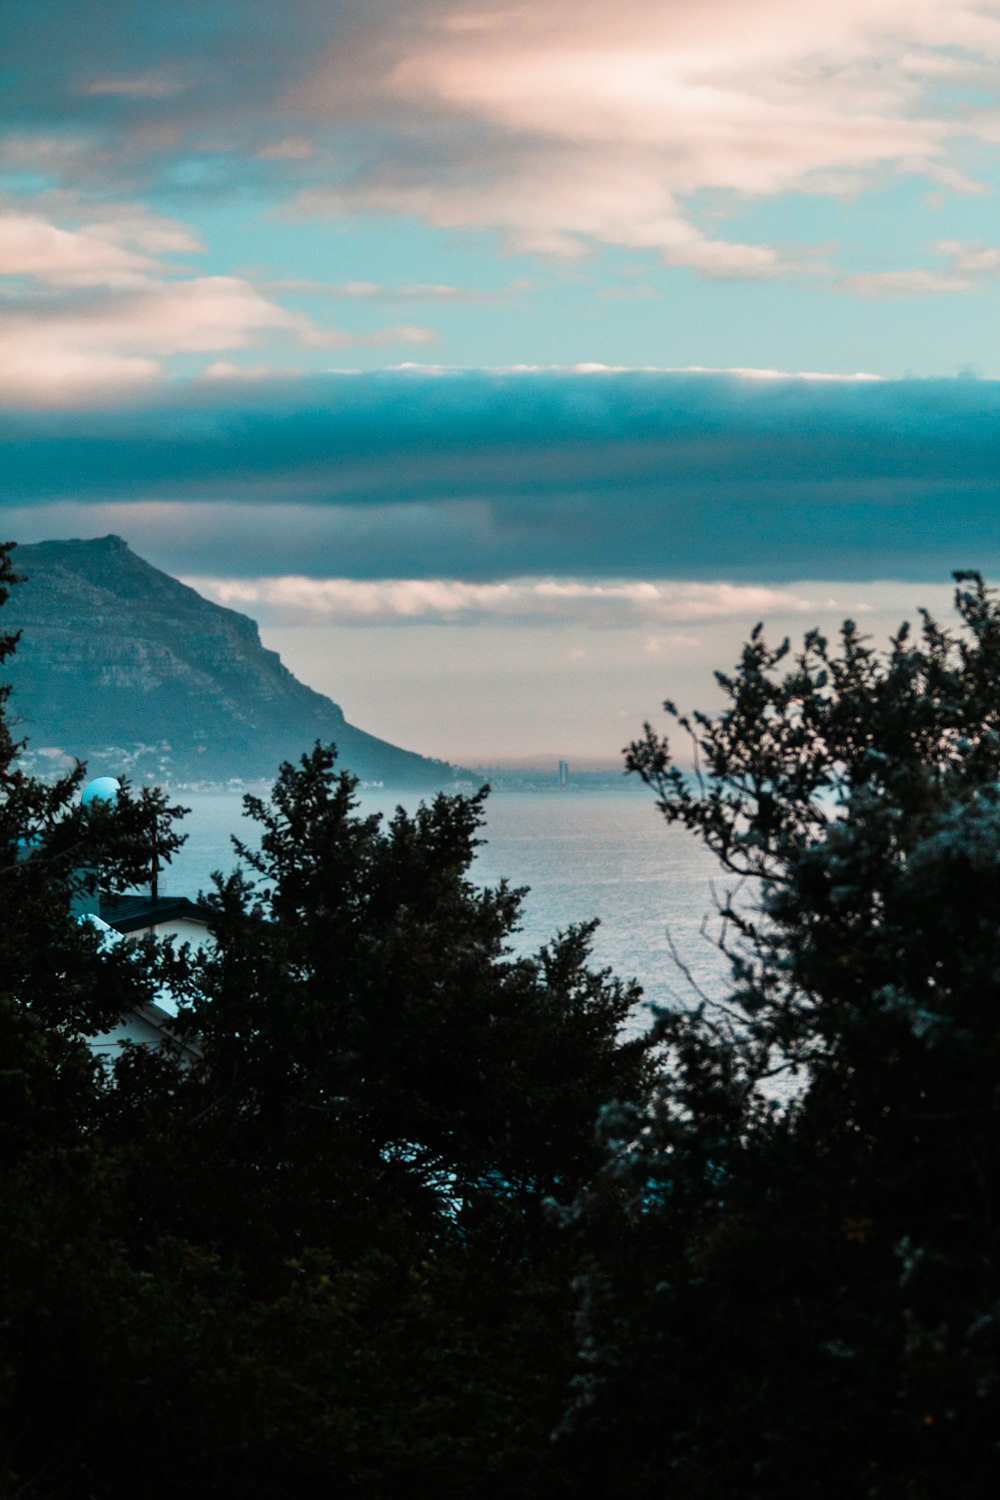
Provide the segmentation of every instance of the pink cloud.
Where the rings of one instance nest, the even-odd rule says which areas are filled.
[[[76,230],[63,229],[34,214],[10,212],[0,216],[0,275],[24,276],[58,286],[138,286],[152,273],[161,269],[159,262],[149,254],[123,244],[121,234],[102,225]]]
[[[86,282],[85,291],[0,311],[0,334],[6,352],[0,376],[0,399],[12,405],[59,406],[73,401],[98,402],[165,374],[165,362],[174,356],[239,351],[278,339],[299,346],[339,349],[361,344],[423,344],[434,340],[434,331],[418,325],[400,324],[359,335],[320,325],[269,300],[244,279],[222,276],[172,280],[139,277],[119,283],[115,271],[106,277],[111,287],[93,292]],[[209,367],[216,378],[247,378],[247,370],[225,363]]]
[[[266,30],[273,48],[260,65],[235,12],[226,50],[192,38],[175,48],[177,62],[149,69],[147,53],[93,51],[69,86],[90,124],[73,140],[59,130],[11,146],[20,163],[110,185],[175,151],[206,158],[252,156],[251,174],[310,214],[413,216],[446,229],[496,232],[506,248],[573,262],[601,245],[623,246],[720,279],[825,274],[819,250],[725,239],[696,195],[710,193],[714,212],[736,208],[744,199],[796,192],[850,195],[896,174],[917,174],[950,192],[983,192],[969,165],[969,142],[996,142],[1000,115],[983,95],[994,86],[1000,49],[1000,0],[754,0],[533,0],[409,0],[403,9],[344,0],[329,8],[289,0],[287,26]],[[109,72],[95,71],[94,58],[111,55],[122,60]]]
[[[371,169],[337,190],[314,189],[299,200],[309,212],[414,214],[444,228],[498,228],[512,248],[567,259],[579,258],[596,242],[657,250],[668,264],[693,267],[710,276],[759,278],[822,269],[813,255],[714,239],[696,229],[684,200],[701,190],[765,196],[791,191],[842,192],[887,169],[922,174],[957,192],[980,189],[950,156],[955,133],[978,129],[974,111],[945,110],[926,92],[939,81],[938,61],[956,70],[1000,54],[1000,12],[995,0],[847,0],[834,8],[792,0],[711,0],[662,6],[631,0],[610,7],[595,0],[539,0],[533,5],[482,4],[472,11],[430,0],[409,9],[407,27],[372,25],[342,51],[335,48],[291,97],[295,106],[328,121],[379,119],[411,134],[426,125],[427,151],[418,163],[408,151],[395,162],[391,134]]]
[[[902,268],[882,272],[862,273],[845,278],[837,284],[837,290],[875,299],[932,294],[962,294],[972,289],[972,282],[968,278],[949,271],[914,268]]]
[[[1000,246],[990,246],[977,242],[939,240],[934,247],[947,263],[941,268],[904,268],[858,274],[842,279],[834,285],[836,290],[879,299],[903,296],[968,293],[984,281],[1000,274]]]
[[[691,222],[664,184],[655,157],[627,151],[572,153],[548,143],[506,166],[495,178],[479,181],[464,174],[456,184],[447,179],[394,182],[389,177],[367,186],[305,192],[298,201],[301,211],[339,215],[355,211],[360,197],[366,210],[415,216],[442,228],[495,227],[502,232],[508,248],[571,262],[587,255],[593,242],[616,243],[637,250],[657,250],[668,265],[695,267],[709,275],[759,279],[783,274],[809,264],[809,256],[790,259],[769,246],[712,240]]]
[[[246,348],[266,330],[288,326],[289,315],[266,301],[247,284],[233,278],[211,277],[179,282],[145,282],[138,290],[105,293],[98,297],[46,303],[0,314],[5,359],[0,377],[0,397],[14,405],[58,405],[71,400],[104,399],[136,384],[146,384],[162,373],[162,361],[174,355]]]
[[[936,249],[951,260],[956,270],[972,276],[989,276],[1000,274],[1000,245],[987,246],[977,242],[973,243],[953,240],[942,240],[937,242]]]

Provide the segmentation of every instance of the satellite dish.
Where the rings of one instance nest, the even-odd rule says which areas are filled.
[[[81,802],[85,807],[95,803],[110,803],[114,801],[121,789],[119,781],[111,776],[101,776],[89,782],[82,793]]]

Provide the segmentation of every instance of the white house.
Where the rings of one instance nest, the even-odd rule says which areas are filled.
[[[103,922],[124,936],[135,939],[143,936],[172,937],[200,948],[210,942],[209,927],[210,914],[207,908],[184,896],[153,896],[149,894],[112,894],[101,892],[99,900],[99,915]]]
[[[185,897],[159,897],[155,899],[142,895],[109,896],[101,893],[102,915],[87,913],[79,918],[97,927],[109,941],[122,942],[148,935],[171,936],[200,947],[210,942],[207,910]],[[110,1061],[125,1042],[157,1048],[164,1046],[176,1048],[193,1057],[198,1051],[196,1039],[177,1037],[170,1024],[177,1006],[169,992],[161,991],[156,1000],[143,1003],[123,1017],[109,1030],[89,1039],[90,1048],[97,1055]]]
[[[103,933],[107,941],[129,941],[145,936],[172,937],[199,949],[210,942],[208,909],[187,897],[158,895],[154,862],[150,892],[115,894],[84,887],[77,892],[72,906],[79,920],[91,923]],[[196,1042],[179,1039],[169,1026],[176,1007],[172,995],[162,991],[155,1001],[146,1002],[122,1018],[106,1032],[90,1039],[90,1047],[97,1055],[111,1059],[122,1044],[128,1042],[159,1048],[168,1044],[193,1055],[197,1049]],[[115,778],[104,776],[91,781],[82,793],[82,805],[114,801],[121,787]]]

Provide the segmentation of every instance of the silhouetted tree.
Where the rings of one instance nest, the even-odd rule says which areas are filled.
[[[574,1458],[616,1495],[689,1497],[982,1496],[1000,1479],[996,1434],[1000,1423],[1000,824],[1000,606],[976,575],[958,575],[956,631],[925,617],[915,639],[904,627],[881,655],[847,622],[836,645],[811,632],[797,657],[754,632],[733,675],[719,677],[727,705],[718,715],[673,716],[695,747],[695,775],[676,765],[670,744],[651,730],[629,750],[629,764],[656,790],[664,817],[695,832],[735,880],[724,909],[732,990],[657,1022],[665,1067],[651,1104],[607,1116],[608,1165],[576,1206],[588,1246],[581,1328],[585,1361],[570,1425]]]
[[[445,798],[384,823],[357,815],[355,784],[324,747],[281,769],[271,800],[247,800],[261,828],[260,848],[241,850],[247,870],[219,880],[212,902],[215,946],[203,956],[157,944],[110,943],[72,915],[73,896],[95,868],[124,882],[146,874],[151,813],[159,820],[158,850],[170,853],[170,808],[159,794],[125,795],[114,805],[82,811],[76,799],[83,768],[47,787],[22,774],[0,712],[0,891],[5,909],[0,931],[0,1491],[39,1499],[174,1497],[185,1489],[206,1496],[548,1496],[568,1492],[549,1435],[562,1413],[572,1367],[572,1244],[544,1204],[572,1199],[600,1162],[595,1123],[611,1099],[641,1103],[649,1082],[648,1042],[619,1035],[638,992],[586,967],[590,927],[570,929],[531,960],[511,952],[521,892],[477,887],[469,877],[485,796]],[[166,983],[181,1003],[176,1031],[189,1050],[125,1047],[111,1074],[91,1057],[86,1040]],[[0,551],[0,585],[14,582],[8,551]]]
[[[570,1191],[595,1165],[594,1122],[605,1101],[641,1095],[649,1073],[647,1041],[618,1035],[638,997],[637,989],[586,968],[592,925],[568,930],[534,958],[514,957],[511,948],[524,892],[507,887],[479,888],[469,878],[486,796],[439,796],[411,816],[400,808],[389,822],[356,815],[355,778],[335,769],[333,749],[318,747],[297,767],[283,766],[269,803],[248,797],[247,808],[263,829],[259,850],[240,846],[256,883],[239,874],[219,885],[215,948],[199,969],[190,1019],[203,1039],[206,1070],[232,1110],[266,1112],[273,1140],[314,1114],[346,1115],[375,1151],[399,1161],[421,1182],[438,1182],[447,1197]]]

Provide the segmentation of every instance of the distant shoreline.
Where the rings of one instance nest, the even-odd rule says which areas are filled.
[[[629,780],[598,779],[573,782],[566,786],[540,781],[491,778],[485,776],[480,780],[468,780],[444,785],[438,789],[379,783],[359,782],[358,791],[362,794],[384,793],[409,799],[433,797],[439,791],[449,795],[469,795],[488,783],[493,796],[526,795],[565,797],[605,794],[629,797],[648,797],[652,794],[642,783]],[[270,792],[272,783],[269,779],[235,786],[223,783],[181,783],[157,782],[168,795],[246,795],[265,796]]]

